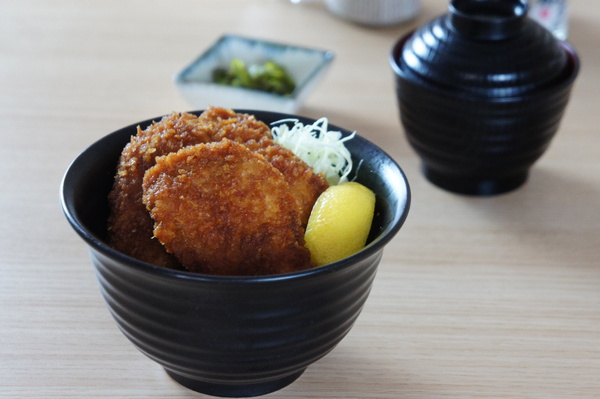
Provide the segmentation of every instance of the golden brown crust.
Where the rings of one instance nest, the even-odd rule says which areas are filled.
[[[161,266],[175,268],[179,265],[172,256],[166,253],[159,241],[153,238],[153,223],[142,201],[142,182],[145,171],[155,163],[155,158],[178,150],[189,145],[210,141],[212,137],[211,132],[198,123],[198,118],[194,115],[186,113],[179,114],[175,113],[165,117],[160,121],[151,125],[144,130],[138,127],[137,135],[133,136],[122,152],[113,188],[109,195],[109,205],[111,210],[108,222],[110,243],[116,249],[138,259]]]
[[[320,194],[329,186],[324,177],[313,172],[312,168],[299,158],[290,150],[279,145],[274,142],[268,126],[251,115],[236,113],[232,110],[212,107],[204,111],[198,120],[214,131],[213,141],[218,141],[225,138],[244,144],[250,149],[260,154],[276,168],[282,172],[290,186],[293,195],[298,205],[302,224],[306,226],[313,205]]]
[[[257,141],[264,137],[271,137],[270,128],[263,122],[256,119],[254,115],[237,113],[232,110],[218,107],[208,107],[199,117],[197,121],[212,132],[212,141],[219,141],[225,138],[240,143],[244,143],[253,140]]]
[[[299,158],[290,150],[279,145],[267,137],[263,137],[258,142],[252,141],[245,143],[247,147],[261,155],[270,163],[283,174],[290,187],[293,196],[298,205],[302,225],[306,227],[313,206],[320,194],[326,190],[329,185],[323,176],[313,172],[312,168]]]
[[[304,246],[304,233],[290,189],[282,174],[261,156],[252,152],[244,146],[227,139],[218,142],[187,147],[156,160],[156,165],[148,170],[144,179],[144,201],[156,223],[154,231],[155,236],[190,270],[203,273],[226,275],[258,275],[291,272],[310,267],[310,253]]]

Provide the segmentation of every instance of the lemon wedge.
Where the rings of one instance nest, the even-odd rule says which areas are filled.
[[[365,246],[371,226],[374,214],[375,202],[375,194],[365,186],[355,182],[347,182],[337,185],[331,186],[319,196],[311,212],[305,234],[306,247],[311,251],[311,260],[315,265],[319,266],[334,262],[356,253]]]

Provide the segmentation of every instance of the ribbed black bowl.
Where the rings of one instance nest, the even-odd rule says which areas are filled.
[[[400,119],[409,142],[422,160],[424,173],[427,179],[438,186],[457,193],[476,195],[500,194],[515,189],[526,181],[530,168],[545,152],[558,129],[580,67],[579,58],[569,43],[557,41],[548,30],[526,16],[526,0],[453,0],[450,4],[450,12],[427,23],[399,39],[391,50],[390,61],[395,77]]]
[[[87,243],[103,296],[119,328],[140,351],[163,366],[169,375],[186,387],[210,395],[234,397],[262,395],[279,389],[293,382],[311,364],[330,352],[350,330],[360,313],[369,294],[384,247],[400,229],[409,211],[410,195],[408,183],[400,167],[377,146],[358,136],[346,143],[355,161],[364,160],[357,173],[357,180],[376,192],[376,214],[367,247],[355,255],[329,265],[297,273],[251,277],[229,277],[197,274],[162,268],[133,259],[109,247],[105,241],[108,210],[107,196],[112,184],[119,155],[138,125],[147,127],[149,120],[120,129],[93,144],[75,159],[65,174],[61,189],[63,211],[73,228]],[[293,117],[312,124],[311,119],[276,113],[242,110],[267,123]],[[347,135],[351,132],[332,126]]]

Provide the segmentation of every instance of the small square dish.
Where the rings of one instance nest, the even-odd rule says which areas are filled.
[[[174,82],[185,99],[198,109],[203,109],[209,106],[217,106],[242,109],[259,109],[271,111],[292,113],[296,111],[323,76],[333,60],[334,54],[330,51],[285,44],[227,34],[220,38],[209,48],[191,63],[174,76]],[[287,95],[274,94],[266,91],[217,83],[213,82],[213,72],[219,68],[228,69],[234,59],[238,59],[249,65],[259,65],[271,61],[285,68],[295,83],[295,88],[291,94]]]

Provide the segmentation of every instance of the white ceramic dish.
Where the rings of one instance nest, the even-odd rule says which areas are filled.
[[[257,109],[271,111],[292,113],[296,111],[326,72],[334,58],[334,54],[330,51],[284,44],[227,34],[218,39],[215,43],[191,63],[174,76],[174,81],[183,96],[197,109],[203,109],[209,106],[219,106],[231,108]],[[227,68],[235,57],[249,64],[259,64],[271,60],[285,67],[296,83],[295,91],[287,97],[262,91],[217,84],[212,81],[212,74],[215,68]]]
[[[361,25],[373,27],[385,27],[399,24],[415,18],[421,9],[421,0],[322,0],[331,14],[348,21]],[[307,3],[316,1],[318,0],[290,0],[293,4]]]
[[[325,4],[331,13],[341,18],[360,24],[372,26],[389,26],[398,24],[409,20],[415,17],[421,9],[420,0],[325,0]]]

